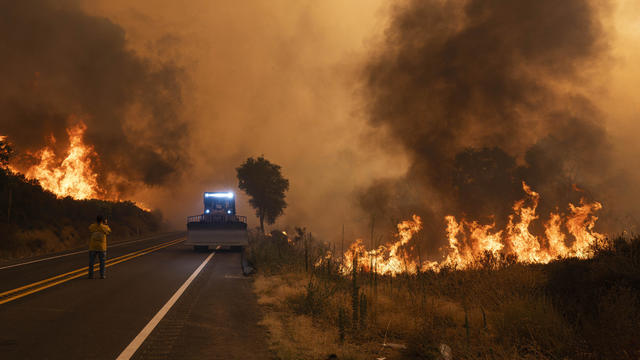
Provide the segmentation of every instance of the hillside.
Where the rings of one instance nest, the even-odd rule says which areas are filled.
[[[113,231],[112,238],[119,239],[137,236],[159,231],[162,216],[158,214],[142,210],[131,201],[117,202],[98,200],[75,200],[70,197],[58,198],[52,193],[43,189],[36,181],[27,180],[22,175],[12,173],[8,170],[0,169],[0,258],[10,258],[21,257],[85,246],[89,234],[88,227],[98,214],[106,216]]]

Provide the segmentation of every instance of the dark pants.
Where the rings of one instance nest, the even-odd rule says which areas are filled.
[[[98,256],[100,265],[100,273],[101,277],[104,277],[105,273],[105,267],[106,251],[94,251],[90,250],[89,253],[89,266],[88,273],[89,277],[93,277],[94,266],[96,254]]]

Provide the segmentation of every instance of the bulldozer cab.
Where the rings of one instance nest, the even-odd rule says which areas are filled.
[[[204,214],[215,215],[235,215],[235,201],[234,194],[230,192],[206,192],[204,195]]]

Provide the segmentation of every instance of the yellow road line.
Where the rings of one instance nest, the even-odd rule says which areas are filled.
[[[59,275],[27,285],[1,293],[0,292],[0,297],[39,285],[45,283],[47,284],[25,292],[0,300],[0,305],[28,295],[54,286],[83,276],[88,275],[88,267],[84,267],[79,269]],[[170,246],[174,245],[185,240],[183,237],[169,242],[157,245],[130,253],[110,260],[106,262],[105,267],[109,267],[117,264],[149,253]],[[65,278],[51,283],[47,283],[63,277]],[[99,264],[94,265],[94,269],[98,268]],[[72,276],[64,277],[72,274],[78,273]]]
[[[10,294],[35,286],[57,279],[62,278],[81,271],[87,271],[88,267],[86,268],[82,268],[75,270],[62,274],[30,284],[24,286],[0,293],[0,298]],[[168,243],[163,243],[158,245],[136,251],[132,253],[126,254],[116,258],[106,260],[107,264],[132,255],[141,252],[147,251],[159,247]],[[177,242],[182,241],[185,239],[181,238],[170,242]],[[98,268],[100,264],[95,264],[94,269]]]

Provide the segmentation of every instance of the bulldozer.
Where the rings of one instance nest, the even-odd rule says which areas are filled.
[[[187,236],[186,245],[192,245],[195,251],[205,251],[211,248],[228,247],[234,250],[238,250],[242,251],[244,247],[248,245],[247,220],[246,216],[241,216],[236,214],[235,201],[235,196],[233,192],[205,192],[203,196],[204,202],[204,209],[202,215],[189,216],[187,219]]]

